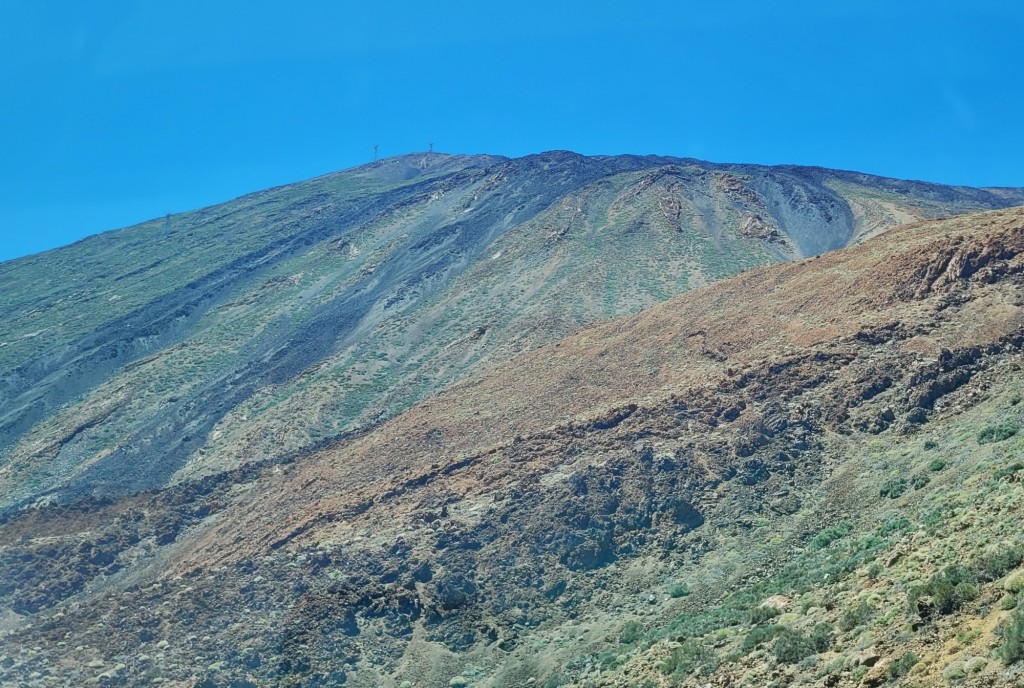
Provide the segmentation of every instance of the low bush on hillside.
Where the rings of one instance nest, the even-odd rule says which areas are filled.
[[[1024,658],[1024,611],[1017,611],[1011,616],[1000,630],[1003,640],[997,651],[999,657],[1007,666]]]
[[[758,625],[778,616],[781,614],[780,610],[773,607],[760,606],[751,610],[750,615],[750,623],[753,625]]]
[[[898,659],[891,662],[889,666],[889,672],[891,677],[895,679],[905,676],[909,673],[913,666],[919,662],[919,657],[912,651],[904,654]]]
[[[620,644],[630,644],[634,643],[642,638],[644,634],[643,626],[639,621],[631,620],[626,623],[621,630],[619,636],[619,640]]]
[[[860,603],[846,610],[843,614],[838,623],[840,630],[846,631],[850,631],[864,624],[869,621],[873,613],[871,608],[865,601]]]
[[[937,458],[929,462],[928,466],[928,470],[935,472],[939,472],[945,469],[946,465],[947,465],[945,460]]]
[[[686,584],[677,583],[670,586],[668,590],[670,597],[675,598],[680,598],[688,595],[692,592]]]
[[[847,521],[843,521],[838,524],[820,532],[811,539],[810,546],[814,549],[823,549],[836,541],[849,534],[853,529],[853,525]]]
[[[894,533],[909,530],[913,527],[908,519],[900,517],[886,521],[878,530],[878,536],[885,537]]]
[[[996,580],[1020,565],[1024,556],[1024,550],[1019,546],[1012,546],[997,551],[984,554],[980,556],[972,563],[971,570],[975,577],[981,582],[988,582]]]
[[[799,662],[809,656],[826,651],[831,645],[833,637],[832,627],[827,624],[822,623],[815,626],[808,635],[787,628],[779,632],[773,644],[772,651],[779,662],[790,664]]]
[[[930,608],[940,615],[948,615],[958,610],[967,602],[974,599],[979,594],[975,578],[969,569],[960,565],[951,566],[932,576],[926,584],[913,587],[908,594],[911,610],[921,613]],[[930,599],[930,605],[925,605],[926,599]]]
[[[688,639],[659,665],[659,670],[665,674],[679,677],[695,673],[706,675],[714,672],[719,666],[721,662],[713,650],[709,648],[699,639]]]
[[[997,481],[1009,478],[1013,480],[1016,474],[1024,470],[1024,463],[1020,462],[1016,462],[993,472],[993,479]]]
[[[1012,437],[1018,433],[1019,429],[1018,425],[1014,421],[1007,420],[995,425],[986,426],[977,433],[977,440],[979,444],[985,444],[1003,441]]]
[[[901,496],[907,490],[907,481],[902,478],[894,478],[884,481],[879,490],[880,496],[895,499]]]

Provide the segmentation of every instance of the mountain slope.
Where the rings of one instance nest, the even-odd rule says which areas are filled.
[[[900,227],[846,250],[743,273],[630,315],[586,327],[572,336],[477,373],[377,426],[321,446],[147,494],[11,513],[0,528],[3,606],[8,607],[5,678],[119,681],[134,685],[158,679],[177,685],[525,685],[530,678],[551,685],[743,685],[934,685],[949,678],[984,685],[1016,685],[1021,673],[1007,640],[1019,593],[1020,441],[1021,346],[1024,342],[1024,210],[1014,209]]]
[[[214,207],[91,238],[69,247],[0,265],[0,314],[0,508],[148,490],[311,449],[382,420],[479,368],[486,368],[564,336],[596,318],[623,314],[748,268],[840,248],[905,221],[1019,203],[1014,191],[955,188],[811,168],[726,165],[657,157],[587,157],[555,152],[513,160],[486,156],[411,155],[252,195]]]

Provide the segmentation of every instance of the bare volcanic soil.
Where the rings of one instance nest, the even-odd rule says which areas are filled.
[[[853,248],[746,272],[627,316],[599,323],[447,389],[379,426],[302,451],[151,492],[13,512],[0,525],[0,678],[12,685],[332,686],[565,685],[667,684],[664,672],[609,679],[621,662],[600,659],[620,644],[625,621],[653,630],[684,609],[699,613],[731,591],[776,572],[824,527],[876,511],[882,468],[852,469],[854,456],[911,443],[978,409],[1019,375],[1024,334],[1024,210],[1012,209],[900,226]],[[832,685],[858,685],[863,673],[839,678]],[[684,578],[695,584],[666,594],[670,582]],[[994,669],[990,685],[1012,685]],[[803,680],[792,672],[780,686]]]

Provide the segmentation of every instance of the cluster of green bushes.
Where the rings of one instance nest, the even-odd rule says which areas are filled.
[[[831,646],[834,635],[832,627],[824,622],[813,627],[807,634],[784,626],[775,624],[755,626],[746,636],[741,646],[742,654],[748,653],[760,645],[772,641],[772,653],[779,662],[790,664],[797,663],[810,656],[826,651]]]
[[[969,567],[958,565],[950,566],[935,574],[925,584],[912,588],[909,593],[909,602],[912,611],[920,613],[925,612],[921,601],[930,597],[932,609],[940,615],[948,615],[958,610],[966,603],[977,597],[980,585],[997,579],[1018,566],[1024,558],[1024,551],[1019,545],[995,552],[987,553],[976,558]]]
[[[931,598],[931,606],[939,615],[948,615],[960,609],[964,603],[974,599],[978,593],[978,589],[973,577],[967,567],[956,565],[946,568],[932,576],[926,584],[912,588],[908,595],[908,600],[913,611],[924,614],[923,599]]]

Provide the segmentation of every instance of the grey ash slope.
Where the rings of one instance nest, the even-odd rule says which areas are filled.
[[[0,507],[94,495],[133,493],[309,448],[380,420],[473,371],[562,337],[587,322],[628,312],[751,267],[811,255],[842,247],[906,221],[1018,204],[1021,191],[949,187],[812,168],[718,164],[652,156],[587,156],[553,152],[516,159],[487,156],[408,155],[243,197],[225,204],[85,239],[69,247],[0,264]]]

